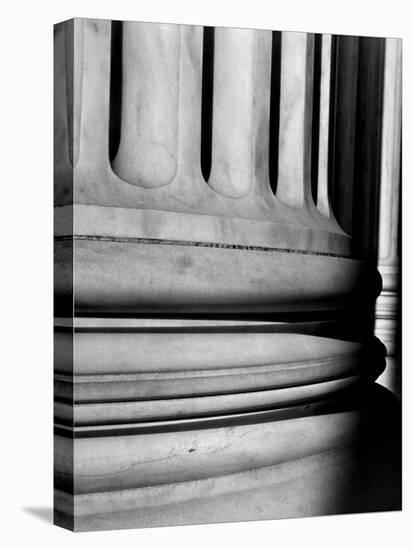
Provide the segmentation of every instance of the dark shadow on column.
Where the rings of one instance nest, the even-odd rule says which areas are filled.
[[[123,23],[119,21],[112,21],[111,38],[111,51],[110,92],[110,106],[109,129],[109,156],[111,163],[116,156],[120,144],[121,124],[122,92],[122,61],[123,27]]]
[[[213,97],[214,75],[214,27],[204,27],[203,42],[202,82],[202,101],[201,124],[201,168],[204,179],[208,181],[211,172],[212,156],[213,122]]]
[[[272,31],[272,47],[271,70],[271,83],[270,106],[269,150],[269,179],[271,188],[274,194],[276,194],[278,173],[278,159],[279,137],[280,96],[280,89],[281,83],[280,79],[281,67],[281,47],[282,33],[279,31]]]
[[[311,185],[312,197],[315,204],[317,203],[318,177],[318,166],[319,144],[320,112],[321,81],[322,59],[322,34],[315,34],[314,47],[314,60],[313,83],[312,119],[312,136],[311,159]]]
[[[357,513],[387,511],[398,511],[402,509],[402,459],[401,436],[401,409],[395,396],[385,388],[375,383],[358,388],[348,400],[348,410],[358,410],[361,416],[358,431],[354,435],[353,444],[347,448],[349,452],[340,467],[340,474],[337,478],[345,489],[337,495],[336,508],[337,513]],[[342,484],[341,476],[345,479],[346,483]]]

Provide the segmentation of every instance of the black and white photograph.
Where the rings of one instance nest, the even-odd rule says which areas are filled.
[[[410,516],[408,282],[409,205],[410,39],[406,9],[399,3],[297,1],[241,4],[223,0],[219,2],[92,0],[36,4],[18,0],[4,9],[4,31],[0,34],[4,80],[1,113],[4,154],[2,234],[4,242],[2,412],[2,548],[94,548],[249,549],[406,549]]]
[[[401,509],[401,359],[399,351],[399,198],[400,192],[402,43],[401,39],[77,18],[56,25],[54,34],[55,152],[55,366],[55,524],[77,531],[299,517]]]

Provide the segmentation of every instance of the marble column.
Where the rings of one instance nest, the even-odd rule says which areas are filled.
[[[246,29],[233,29],[217,28],[215,34],[213,117],[212,158],[212,166],[209,184],[217,193],[234,198],[246,197],[258,183],[258,180],[265,177],[268,171],[270,76],[271,33]]]
[[[279,136],[279,170],[276,196],[282,202],[296,208],[302,206],[311,200],[310,179],[310,160],[311,144],[312,110],[314,47],[314,36],[306,33],[283,32],[282,38],[281,86]]]
[[[400,182],[401,160],[401,116],[402,94],[402,42],[397,39],[387,39],[385,55],[385,73],[382,124],[382,147],[379,226],[378,267],[382,277],[382,292],[378,298],[376,305],[375,333],[386,346],[388,368],[382,378],[381,382],[395,392],[400,399],[401,393],[400,339],[399,335],[400,327],[400,245],[399,241],[400,223]]]
[[[130,183],[151,187],[157,187],[171,183],[177,171],[179,99],[180,28],[175,25],[157,25],[128,22],[123,25],[123,86],[120,145],[114,164],[114,170],[121,178]]]
[[[318,168],[317,172],[318,176],[317,185],[317,206],[320,212],[325,216],[330,218],[333,217],[332,205],[329,181],[329,140],[331,92],[332,51],[332,35],[323,35],[321,43],[321,76],[320,97],[319,120],[319,137],[318,160]]]
[[[115,28],[110,21],[80,19],[56,25],[55,86],[56,158],[55,189],[55,523],[76,531],[325,514],[399,508],[398,450],[395,426],[397,411],[389,393],[373,384],[384,368],[383,344],[357,330],[364,320],[363,305],[377,297],[377,275],[364,261],[351,255],[351,241],[333,217],[329,176],[331,76],[336,68],[330,34],[322,37],[319,109],[319,155],[312,159],[314,84],[314,34],[282,32],[280,75],[271,75],[272,32],[237,29],[214,29],[213,81],[208,98],[202,96],[203,31],[202,27],[126,22]],[[280,77],[279,166],[276,194],[269,187],[271,80]],[[202,102],[211,101],[211,172],[207,182],[201,172],[202,141],[201,112]],[[115,88],[121,91],[119,143],[111,158]],[[318,164],[317,198],[312,198],[311,161]]]
[[[342,229],[349,235],[353,236],[353,201],[355,182],[355,148],[358,78],[359,48],[359,38],[351,36],[336,36],[336,63],[333,77],[335,82],[334,91],[332,119],[333,128],[331,145],[333,158],[332,171],[332,187],[333,195],[332,200],[335,206],[335,213]]]

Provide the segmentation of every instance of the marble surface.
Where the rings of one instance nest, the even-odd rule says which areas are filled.
[[[314,35],[306,33],[283,32],[282,38],[281,89],[280,101],[279,144],[279,164],[278,183],[276,195],[280,201],[294,208],[303,208],[307,203],[312,201],[310,179],[310,159],[312,119],[313,84],[314,44]]]
[[[285,311],[342,309],[351,297],[359,297],[366,287],[372,292],[374,282],[366,278],[366,266],[361,262],[349,259],[307,254],[296,254],[273,250],[254,250],[207,246],[191,246],[155,243],[125,242],[118,240],[80,239],[75,244],[75,308],[77,312],[98,311],[148,312],[243,311]],[[57,246],[56,261],[64,263],[68,248]]]
[[[300,207],[281,199],[283,184],[276,199],[270,188],[268,171],[269,143],[269,113],[271,35],[267,32],[221,28],[216,34],[214,112],[212,144],[212,172],[208,182],[204,181],[200,166],[202,49],[203,35],[201,27],[130,23],[123,35],[124,54],[122,115],[124,122],[121,126],[123,133],[116,158],[111,164],[108,154],[110,122],[110,55],[111,23],[103,20],[75,19],[72,25],[83,56],[76,55],[75,118],[77,160],[71,177],[70,148],[70,133],[65,127],[64,119],[72,120],[65,89],[66,67],[65,38],[70,32],[64,25],[56,30],[56,86],[58,123],[64,133],[56,133],[56,150],[62,165],[55,174],[55,205],[71,204],[73,178],[76,204],[106,206],[115,216],[117,208],[158,210],[216,216],[213,226],[228,225],[227,219],[234,218],[237,228],[232,231],[232,241],[239,231],[251,234],[247,224],[243,227],[239,220],[260,220],[274,225],[269,229],[272,235],[282,235],[276,224],[291,225],[295,233],[302,233],[301,242],[306,240],[309,228],[312,238],[323,231],[326,237],[316,244],[316,250],[345,254],[348,250],[347,239],[335,221],[322,214],[309,199],[309,192]],[[311,72],[310,59],[306,68],[305,46],[299,33],[284,33],[284,42],[290,44],[290,49],[283,48],[284,67],[292,66],[296,54],[307,70],[308,88],[300,88],[299,79],[291,82],[290,87],[296,85],[296,102],[309,101]],[[296,124],[290,127],[281,125],[279,159],[288,158],[289,150],[283,145],[297,141],[290,137],[300,124],[310,125],[306,112],[300,110]],[[185,225],[185,239],[198,227],[195,216],[176,219],[177,225]],[[310,151],[309,142],[303,147],[301,143],[294,153],[308,166]],[[149,49],[159,62],[147,64],[141,53]],[[233,85],[227,86],[228,78],[225,62],[230,57]],[[152,83],[149,93],[139,79],[140,72]],[[302,244],[286,237],[286,248],[299,248]],[[86,220],[96,219],[93,210],[83,210]],[[310,189],[309,173],[305,167],[304,188]],[[210,231],[204,238],[209,241],[216,240],[215,231]],[[292,96],[284,86],[283,98]],[[133,225],[128,225],[127,234],[134,232]],[[172,93],[167,79],[174,84]],[[94,233],[100,234],[101,227],[96,227]],[[139,112],[144,119],[135,120]],[[159,137],[148,140],[151,133]],[[168,65],[166,73],[159,68]],[[296,165],[292,162],[286,172]]]
[[[55,311],[55,522],[76,531],[340,513],[400,508],[399,411],[391,396],[373,383],[384,367],[384,347],[368,331],[373,319],[372,303],[380,289],[377,270],[353,255],[353,240],[334,205],[328,180],[331,147],[329,128],[333,118],[328,109],[333,92],[334,43],[330,34],[321,36],[319,83],[315,86],[315,35],[283,31],[280,42],[280,99],[277,191],[273,192],[269,180],[272,67],[272,32],[241,29],[213,30],[213,63],[211,173],[206,182],[201,169],[202,133],[203,28],[198,26],[78,19],[55,26]],[[358,57],[357,41],[342,39],[338,45],[338,83],[346,78],[348,120],[342,131],[346,145],[339,160],[353,168],[355,77],[350,75],[350,60]],[[378,79],[381,48],[365,41],[360,58],[369,73],[359,73],[363,103]],[[399,130],[394,114],[399,91],[386,73],[384,125],[396,140]],[[319,125],[317,196],[312,196],[311,169],[314,126]],[[370,179],[375,172],[374,159],[368,158],[359,180],[361,196],[371,193]],[[396,172],[395,154],[399,143],[388,138],[383,172],[388,176]],[[374,98],[361,115],[375,139],[379,120],[371,119],[378,101]],[[353,180],[338,184],[351,220]],[[113,115],[119,109],[119,140],[113,153]],[[399,55],[397,43],[389,42],[386,55]],[[393,267],[392,259],[383,278],[385,287]],[[361,155],[371,153],[373,144],[364,143]],[[366,227],[373,213],[370,208],[361,223]],[[114,85],[119,87],[121,100],[113,98]],[[314,100],[319,100],[319,112],[313,110]],[[393,246],[393,236],[381,246]],[[361,245],[370,242],[365,232]]]
[[[255,187],[267,184],[268,172],[270,86],[270,72],[271,32],[246,29],[233,29],[217,28],[215,35],[213,118],[212,155],[212,165],[209,185],[218,193],[228,197],[239,198],[247,196]]]
[[[71,497],[64,489],[64,460],[58,459],[60,485],[56,487],[57,523],[79,530],[111,529],[187,523],[215,522],[280,517],[295,517],[389,509],[398,509],[400,493],[399,472],[400,449],[397,433],[393,431],[392,422],[397,413],[390,396],[377,387],[375,398],[369,401],[369,416],[359,409],[336,412],[312,409],[308,416],[274,421],[268,412],[259,422],[255,413],[245,426],[243,418],[231,420],[231,426],[176,431],[171,426],[159,436],[157,432],[93,438],[93,444],[85,437],[74,440],[74,453],[78,471],[75,496]],[[76,512],[74,520],[70,517],[74,505]]]
[[[383,114],[381,174],[381,193],[379,225],[378,267],[383,279],[381,295],[377,299],[375,310],[376,314],[375,333],[384,342],[389,357],[396,355],[397,361],[392,361],[392,365],[397,365],[399,369],[400,343],[399,332],[401,328],[400,310],[401,296],[400,265],[400,226],[401,144],[402,73],[402,45],[400,41],[395,39],[388,39],[386,45],[385,60],[384,107]],[[398,380],[400,373],[390,376],[397,381],[390,387],[397,387],[397,394],[400,395]]]
[[[123,27],[123,68],[121,135],[119,149],[113,164],[114,171],[126,182],[147,187],[157,187],[171,183],[176,175],[178,160],[178,139],[179,101],[180,27],[176,25],[154,25],[150,23],[126,22]]]

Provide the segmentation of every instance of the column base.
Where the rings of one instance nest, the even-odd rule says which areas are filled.
[[[215,442],[206,439],[211,435],[206,424],[198,427],[180,425],[179,431],[172,431],[174,453],[164,459],[165,469],[156,469],[156,457],[149,466],[136,455],[134,465],[141,468],[142,479],[121,477],[116,488],[116,472],[107,475],[106,490],[96,481],[96,491],[87,491],[94,483],[93,478],[75,485],[73,497],[62,482],[55,492],[55,524],[76,531],[84,531],[303,517],[322,515],[401,510],[401,437],[399,427],[400,408],[394,396],[376,383],[341,396],[333,402],[325,403],[307,415],[270,421],[270,410],[259,417],[240,415],[223,427],[211,420],[215,434],[224,429],[225,446],[220,448]],[[107,442],[109,450],[111,435],[100,438],[82,438],[74,440],[74,471],[81,467],[76,459],[82,446],[96,449]],[[142,434],[115,436],[120,453],[122,446],[147,439],[147,444],[153,434]],[[254,446],[255,463],[240,449]],[[221,476],[213,472],[213,464],[220,455]],[[252,433],[261,441],[261,450],[256,454],[256,442],[251,442]],[[171,435],[158,433],[157,438],[167,443]],[[197,447],[186,448],[190,439],[197,442]],[[190,470],[197,465],[197,475]]]

